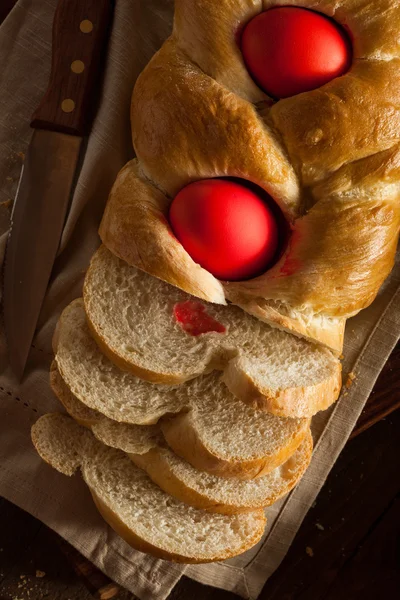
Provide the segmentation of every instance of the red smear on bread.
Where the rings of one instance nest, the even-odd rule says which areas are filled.
[[[189,301],[179,303],[174,306],[174,315],[176,320],[185,332],[190,335],[196,336],[211,332],[222,333],[226,333],[226,327],[217,321],[210,315],[206,311],[205,307],[201,302]]]

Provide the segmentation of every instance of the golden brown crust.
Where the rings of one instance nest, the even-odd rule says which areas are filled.
[[[152,383],[169,384],[171,385],[176,384],[183,383],[187,380],[179,375],[171,373],[166,374],[150,371],[139,366],[133,359],[128,361],[121,355],[117,348],[114,348],[109,345],[109,340],[105,339],[100,330],[91,319],[91,314],[90,305],[93,300],[89,289],[88,278],[86,276],[83,289],[83,298],[87,322],[91,335],[104,355],[122,370],[132,373],[135,376]],[[101,247],[97,252],[101,252],[104,247]]]
[[[191,294],[210,302],[226,304],[223,288],[219,281],[193,261],[175,237],[168,223],[168,210],[170,202],[167,197],[148,181],[140,171],[138,163],[134,160],[127,164],[119,174],[110,195],[100,228],[99,233],[103,243],[111,252],[126,262],[178,287]]]
[[[398,34],[400,23],[398,0],[329,0],[221,0],[217,3],[213,0],[192,0],[189,5],[185,0],[175,0],[175,15],[176,29],[179,33],[179,40],[187,52],[202,69],[218,80],[224,79],[224,85],[232,89],[235,84],[240,88],[234,92],[240,94],[240,89],[244,88],[243,96],[250,101],[258,101],[259,96],[253,98],[249,95],[256,92],[250,87],[248,74],[243,72],[244,66],[241,54],[237,49],[238,36],[244,24],[261,11],[280,5],[286,6],[291,5],[303,7],[321,12],[335,19],[352,33],[354,59],[388,60],[398,56]],[[195,29],[197,36],[192,36]]]
[[[41,430],[45,425],[46,421],[50,421],[56,418],[65,418],[65,416],[58,413],[49,413],[42,416],[31,428],[31,438],[34,448],[45,463],[65,475],[70,476],[74,475],[76,471],[80,468],[81,462],[81,457],[77,447],[76,451],[68,457],[60,456],[54,453],[53,448],[43,443]]]
[[[234,506],[225,506],[219,507],[214,505],[203,495],[190,488],[173,473],[164,457],[162,448],[153,448],[144,454],[127,454],[135,465],[147,473],[152,481],[168,494],[191,506],[212,512],[218,512],[226,514],[237,514],[241,512],[250,512],[262,507],[251,507],[241,510]],[[225,510],[218,510],[220,508]]]
[[[120,173],[113,188],[99,231],[103,243],[111,252],[126,262],[176,286],[193,295],[214,303],[225,303],[225,292],[228,299],[253,315],[272,325],[303,337],[318,341],[340,354],[342,349],[344,330],[344,319],[337,319],[293,309],[275,301],[256,296],[263,279],[246,284],[225,284],[225,290],[220,282],[194,262],[175,238],[167,222],[167,198],[141,175],[137,161],[131,161]],[[268,294],[263,289],[260,294]]]
[[[90,429],[97,424],[98,419],[96,417],[90,418],[79,418],[74,410],[71,409],[69,398],[72,394],[63,379],[58,368],[56,361],[53,359],[50,369],[50,385],[54,393],[69,415],[80,425]],[[92,409],[88,409],[88,414]]]
[[[98,511],[115,532],[134,548],[138,550],[166,560],[184,563],[193,563],[213,562],[219,560],[225,560],[244,552],[256,544],[261,538],[264,532],[266,521],[263,509],[252,511],[256,527],[253,528],[253,534],[243,541],[243,545],[234,551],[228,549],[215,556],[187,556],[183,554],[171,553],[157,546],[142,538],[131,530],[122,520],[109,504],[99,497],[96,491],[89,483],[85,475],[84,452],[80,453],[80,443],[92,440],[92,443],[96,443],[92,435],[84,430],[70,441],[75,445],[67,457],[59,448],[54,449],[53,444],[43,443],[47,441],[43,436],[43,429],[46,425],[46,420],[66,419],[73,424],[72,420],[62,415],[57,413],[44,415],[33,426],[31,432],[32,441],[38,453],[45,462],[65,475],[71,476],[80,468],[83,479],[88,486]],[[118,509],[118,502],[115,508]]]
[[[152,544],[141,538],[128,528],[122,521],[99,497],[93,489],[89,486],[94,502],[98,510],[104,519],[112,529],[132,547],[140,551],[162,559],[178,563],[195,564],[213,562],[230,558],[236,555],[241,554],[255,545],[261,538],[263,534],[266,522],[265,516],[263,511],[259,511],[259,528],[254,534],[253,538],[248,538],[241,549],[234,553],[228,551],[212,558],[188,557],[184,555],[170,553]]]
[[[285,151],[272,131],[267,128],[253,105],[241,99],[203,72],[180,51],[175,39],[169,39],[139,77],[133,93],[131,118],[134,148],[145,175],[172,198],[182,187],[196,180],[224,176],[244,178],[258,185],[273,196],[290,217],[297,213],[299,202],[299,185],[293,168],[287,159]]]
[[[307,434],[309,427],[309,422],[305,419],[303,426],[299,428],[293,436],[273,454],[246,461],[236,462],[229,461],[209,450],[193,420],[191,411],[160,422],[161,428],[168,445],[181,457],[186,460],[196,468],[223,477],[232,477],[245,480],[253,479],[267,474],[288,460],[298,448]]]
[[[241,27],[260,12],[262,5],[261,0],[223,0],[208,2],[206,7],[200,4],[196,7],[193,2],[188,2],[184,0],[175,0],[175,10],[174,29],[176,42],[181,50],[205,73],[242,98],[252,103],[257,103],[269,100],[265,93],[258,87],[252,79],[245,65],[241,51],[237,42]],[[199,19],[199,10],[203,13]],[[195,37],[192,31],[196,31]]]
[[[178,375],[157,373],[140,367],[132,362],[126,360],[116,351],[109,347],[108,342],[99,333],[88,317],[88,323],[91,334],[96,343],[104,355],[116,365],[120,369],[128,372],[141,379],[157,384],[166,384],[171,385],[183,383],[187,380]]]
[[[225,290],[230,301],[249,313],[263,321],[275,327],[311,341],[316,341],[331,350],[337,355],[341,354],[343,346],[346,319],[339,317],[329,317],[322,314],[315,314],[294,309],[290,309],[289,305],[271,300],[266,300],[260,297],[253,297],[230,288]]]
[[[390,272],[394,263],[400,224],[400,211],[398,205],[398,196],[400,192],[400,148],[397,147],[343,167],[324,182],[315,186],[315,194],[318,200],[305,216],[296,221],[288,249],[280,261],[268,272],[257,280],[231,285],[235,293],[266,297],[277,301],[283,299],[288,305],[301,308],[312,307],[316,314],[337,317],[347,317],[353,315],[373,301],[381,285]]]
[[[203,367],[203,371],[181,373],[152,371],[141,366],[137,353],[132,352],[128,355],[102,333],[102,324],[96,321],[96,299],[91,288],[91,268],[89,268],[84,287],[84,302],[88,326],[92,336],[101,350],[117,367],[151,383],[168,384],[172,385],[183,383],[200,375],[216,370],[222,371],[225,382],[232,393],[245,402],[253,406],[280,416],[295,417],[310,417],[320,410],[329,406],[336,401],[339,395],[341,383],[341,364],[330,355],[328,350],[325,351],[329,360],[329,373],[327,368],[320,383],[299,386],[294,384],[290,387],[279,389],[263,387],[256,383],[246,371],[245,356],[242,360],[240,344],[238,345],[236,356],[224,351],[222,347],[214,352],[208,363]],[[104,252],[104,246],[97,251]]]
[[[280,132],[291,157],[302,177],[303,185],[313,186],[343,166],[377,154],[398,144],[400,125],[400,86],[396,84],[400,69],[400,58],[389,61],[376,61],[356,60],[350,72],[344,76],[333,80],[321,88],[307,93],[280,101],[271,108],[270,116],[275,126]]]
[[[206,491],[202,494],[187,486],[172,470],[169,463],[164,454],[165,450],[158,446],[151,449],[144,454],[128,454],[129,458],[140,468],[146,471],[150,477],[159,487],[172,496],[191,506],[211,512],[230,515],[251,512],[273,504],[280,497],[289,492],[303,475],[311,459],[312,451],[312,436],[309,429],[301,445],[305,445],[305,458],[302,464],[295,462],[295,473],[292,461],[296,459],[294,454],[280,469],[283,469],[282,478],[287,480],[279,494],[268,494],[258,506],[247,505],[243,503],[239,506],[232,504],[215,504],[207,496]],[[58,398],[71,417],[80,425],[91,430],[99,420],[95,418],[81,418],[76,411],[76,403],[72,408],[69,399],[71,392],[67,393],[67,388],[58,371],[54,360],[51,367],[51,387]]]
[[[116,189],[101,228],[103,242],[122,259],[208,301],[224,302],[224,295],[217,281],[194,264],[172,236],[166,222],[154,217],[154,197],[158,195],[156,214],[166,217],[170,200],[187,183],[207,177],[236,176],[252,181],[270,193],[292,221],[293,233],[288,249],[277,265],[261,277],[247,282],[226,284],[225,297],[271,324],[327,345],[339,354],[342,348],[344,320],[370,304],[391,269],[399,231],[399,207],[398,132],[400,128],[400,61],[398,53],[399,2],[380,0],[372,4],[362,0],[303,0],[300,5],[329,14],[351,30],[353,37],[354,62],[350,72],[318,89],[273,104],[248,76],[237,42],[242,27],[257,13],[287,1],[199,0],[189,3],[177,0],[174,33],[138,79],[132,99],[133,140],[143,173],[153,182],[146,188],[134,172],[129,189]],[[146,196],[151,198],[152,210],[146,207]],[[122,208],[131,205],[129,219]]]
[[[265,411],[281,417],[298,418],[310,418],[320,411],[325,410],[337,400],[341,387],[341,363],[337,363],[336,371],[329,379],[325,379],[318,384],[294,387],[287,389],[278,390],[272,394],[270,390],[262,388],[256,384],[250,375],[236,365],[235,361],[231,361],[223,374],[222,378],[229,390],[252,408]]]
[[[203,495],[190,488],[173,473],[168,464],[163,458],[161,449],[154,448],[144,455],[139,455],[129,454],[129,456],[136,466],[146,471],[152,480],[162,489],[167,493],[181,501],[196,508],[206,510],[211,512],[230,515],[251,512],[264,507],[239,507],[232,505],[215,505]]]
[[[250,512],[267,507],[274,503],[281,497],[285,495],[293,488],[303,475],[308,466],[311,459],[313,446],[311,431],[309,430],[302,443],[306,446],[305,453],[305,460],[300,464],[296,466],[296,471],[294,474],[290,458],[281,469],[286,470],[287,485],[283,486],[279,493],[271,494],[267,495],[258,506],[247,506],[243,503],[240,507],[232,504],[214,504],[207,498],[206,493],[202,494],[188,487],[182,480],[177,477],[171,469],[168,463],[163,457],[163,450],[160,448],[154,448],[144,455],[129,455],[132,461],[139,467],[145,470],[156,484],[172,496],[190,505],[210,512],[230,515]],[[282,477],[285,478],[285,472]]]
[[[263,506],[254,507],[239,507],[231,505],[223,505],[217,506],[209,501],[206,497],[190,489],[179,479],[175,475],[170,468],[168,462],[164,457],[164,449],[157,446],[143,454],[127,454],[138,467],[148,472],[152,480],[169,494],[193,506],[214,512],[226,514],[237,514],[243,512],[249,512],[274,503],[267,498]],[[91,430],[97,438],[95,427],[99,421],[95,416],[82,418],[82,415],[77,412],[76,408],[78,399],[71,406],[71,399],[72,393],[69,389],[59,373],[54,360],[51,368],[51,386],[55,394],[70,416],[80,425]],[[247,472],[247,463],[235,463],[234,470],[240,473],[243,465],[245,469],[239,479],[248,479]],[[222,471],[226,472],[226,461],[220,462],[218,456],[213,455],[213,462],[218,462]],[[310,440],[311,434],[309,429],[307,434],[302,442],[308,445],[308,449],[311,457]],[[185,439],[189,441],[195,440],[198,445],[199,434]],[[197,451],[197,447],[193,450],[186,449],[186,454],[190,456]],[[185,426],[185,419],[179,419],[180,426]],[[88,412],[95,412],[88,409]],[[199,460],[201,464],[201,455]]]

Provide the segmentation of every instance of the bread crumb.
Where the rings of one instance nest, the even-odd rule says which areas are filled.
[[[356,378],[356,377],[355,373],[351,372],[348,375],[348,377],[345,386],[348,390],[350,388]]]
[[[308,546],[306,548],[306,554],[310,557],[314,557],[314,553],[312,548]]]
[[[320,531],[324,531],[325,529],[323,525],[319,523],[316,523],[317,530],[318,528]]]
[[[45,577],[46,573],[45,572],[40,570],[36,570],[36,576],[37,578],[41,578]]]
[[[19,157],[23,160],[25,159],[25,153],[21,152],[18,152],[17,155]]]
[[[339,359],[342,360],[344,359],[344,354],[340,354]]]

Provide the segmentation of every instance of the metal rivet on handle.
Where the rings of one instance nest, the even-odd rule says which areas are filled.
[[[70,113],[74,111],[75,107],[75,102],[71,99],[66,99],[62,101],[61,106],[62,111],[66,113]]]
[[[80,28],[81,32],[86,33],[91,33],[93,29],[93,24],[90,20],[84,19],[80,24]]]
[[[85,64],[80,60],[76,60],[71,63],[71,71],[77,74],[81,74],[84,70],[85,68]]]

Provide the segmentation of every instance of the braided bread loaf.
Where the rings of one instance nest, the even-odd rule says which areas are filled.
[[[392,267],[399,233],[400,157],[400,52],[399,48],[400,2],[395,0],[221,0],[177,0],[173,33],[137,80],[132,102],[133,141],[138,160],[128,163],[120,173],[113,190],[99,231],[103,242],[118,257],[207,301],[223,304],[228,300],[271,324],[322,343],[337,351],[341,350],[345,320],[371,303]],[[245,282],[222,282],[193,261],[171,231],[166,216],[173,197],[191,181],[223,176],[242,178],[259,186],[274,198],[290,225],[291,235],[286,249],[277,263],[263,275]],[[318,89],[275,102],[254,83],[245,66],[237,39],[244,25],[264,10],[279,5],[294,5],[316,10],[334,18],[351,33],[353,44],[353,63],[349,72]]]

